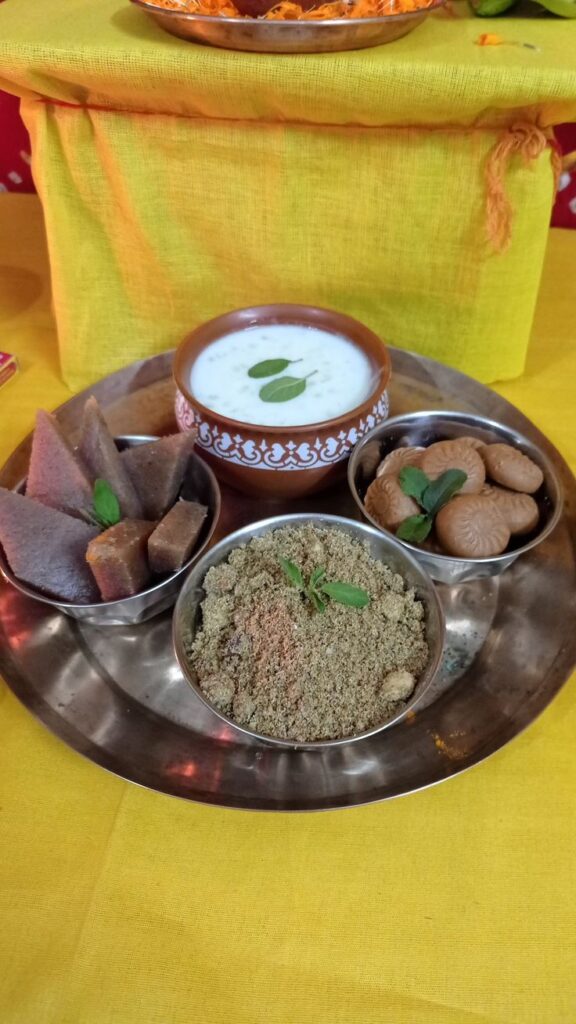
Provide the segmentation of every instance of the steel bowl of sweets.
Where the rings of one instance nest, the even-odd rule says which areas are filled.
[[[95,625],[120,625],[141,623],[171,606],[192,563],[204,551],[215,531],[220,509],[220,491],[212,470],[193,452],[194,434],[177,434],[160,438],[144,436],[112,437],[94,396],[86,401],[79,437],[74,445],[54,416],[41,410],[37,413],[27,476],[14,490],[0,488],[0,570],[14,587],[29,597],[53,606],[73,618]]]
[[[434,579],[448,584],[498,575],[545,540],[556,526],[562,513],[563,495],[558,475],[549,458],[538,446],[513,429],[475,414],[439,411],[422,411],[392,418],[365,437],[354,450],[347,469],[350,490],[363,515],[378,528],[397,537],[414,555]]]

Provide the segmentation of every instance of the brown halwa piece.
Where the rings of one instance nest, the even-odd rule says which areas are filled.
[[[495,485],[486,484],[481,494],[488,497],[494,501],[505,521],[512,535],[528,533],[535,529],[539,521],[539,509],[534,499],[528,494],[510,491]]]
[[[91,395],[84,407],[78,451],[93,480],[104,479],[110,486],[118,500],[123,518],[141,518],[144,512],[133,484],[121,460],[120,454],[108,429],[107,423],[95,397]]]
[[[77,518],[85,518],[92,505],[92,487],[86,469],[77,457],[54,416],[42,410],[37,411],[26,488],[27,497]]]
[[[480,492],[485,480],[485,467],[481,457],[469,443],[459,440],[438,442],[431,445],[425,450],[420,459],[420,467],[430,479],[434,480],[450,469],[458,469],[463,471],[467,474],[467,478],[459,493],[464,494],[476,494]]]
[[[384,475],[398,476],[400,470],[406,466],[418,466],[421,452],[425,450],[421,447],[409,446],[411,447],[402,447],[389,452],[380,463],[376,472],[377,477]]]
[[[208,511],[206,507],[198,503],[180,500],[168,512],[148,539],[148,557],[151,570],[157,574],[167,574],[176,572],[182,567],[189,557],[197,541]]]
[[[462,558],[484,558],[499,555],[505,550],[510,540],[510,531],[495,503],[488,497],[477,495],[462,495],[454,498],[441,508],[435,519],[435,529],[439,542],[446,553]]]
[[[394,532],[406,518],[419,514],[421,510],[415,501],[404,493],[399,483],[393,476],[381,475],[370,484],[366,494],[364,503],[367,513],[373,517],[381,526]]]
[[[144,514],[147,518],[156,520],[161,518],[175,502],[182,484],[188,461],[193,448],[195,434],[176,434],[151,442],[133,447],[122,452],[121,458],[138,493],[144,509]]]
[[[497,443],[485,446],[481,453],[486,467],[487,473],[491,479],[502,486],[518,492],[531,494],[536,492],[542,484],[544,479],[542,471],[539,466],[517,449],[510,445]]]
[[[151,575],[147,559],[147,540],[157,524],[141,520],[124,520],[96,537],[88,546],[86,558],[98,585],[102,599],[106,601],[117,600],[138,594],[148,583]]]
[[[88,544],[98,532],[96,528],[51,507],[0,487],[0,542],[11,570],[17,578],[51,596],[76,604],[98,602],[98,590],[85,562],[85,555]]]

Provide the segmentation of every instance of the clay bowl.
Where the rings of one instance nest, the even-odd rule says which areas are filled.
[[[540,522],[532,533],[513,537],[506,551],[497,556],[482,558],[461,558],[442,553],[439,548],[425,548],[403,541],[399,541],[411,553],[434,580],[449,584],[454,584],[482,578],[498,576],[507,569],[521,556],[531,551],[553,531],[561,516],[563,504],[562,487],[557,473],[550,459],[538,446],[514,429],[476,414],[440,411],[421,411],[391,418],[386,423],[376,428],[357,445],[348,464],[348,480],[351,493],[363,516],[374,526],[388,536],[394,536],[377,523],[364,509],[364,498],[367,488],[374,478],[378,464],[390,451],[403,446],[427,446],[437,441],[450,440],[466,435],[487,444],[502,443],[515,447],[535,462],[543,471],[544,481],[538,492],[533,496],[539,506]]]
[[[177,390],[176,417],[180,431],[198,430],[197,446],[222,480],[248,494],[283,499],[293,499],[327,488],[344,476],[347,458],[354,445],[370,430],[387,418],[389,405],[387,390],[391,370],[389,353],[381,339],[364,325],[342,313],[304,305],[278,304],[241,309],[224,315],[203,324],[186,337],[177,350],[174,362],[174,376]],[[228,333],[256,326],[273,324],[296,324],[319,328],[354,341],[370,359],[374,372],[374,387],[367,399],[359,406],[336,418],[313,424],[285,427],[252,425],[224,416],[209,409],[196,400],[189,390],[190,375],[195,359],[206,346]]]

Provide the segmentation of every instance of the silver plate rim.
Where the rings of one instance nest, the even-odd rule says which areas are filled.
[[[150,781],[144,770],[130,771],[116,763],[116,759],[81,734],[21,681],[11,655],[0,636],[0,670],[7,686],[22,704],[51,732],[74,750],[112,774],[136,785],[197,803],[236,809],[302,813],[355,807],[381,802],[424,790],[464,773],[495,754],[539,718],[565,684],[572,672],[576,658],[576,634],[566,638],[566,642],[557,651],[547,670],[548,684],[536,706],[526,704],[518,720],[508,722],[493,742],[493,737],[460,764],[447,763],[444,772],[405,787],[397,786],[393,791],[356,799],[335,798],[319,802],[286,801],[279,804],[268,798],[242,798],[205,790],[183,792],[174,785]],[[540,430],[513,405],[489,389],[461,373],[427,358],[391,348],[395,377],[425,387],[428,380],[434,385],[436,381],[449,379],[456,388],[462,411],[475,411],[476,406],[461,399],[470,390],[488,415],[520,430],[546,450],[563,478],[567,500],[562,522],[567,524],[568,514],[573,528],[575,519],[576,480],[562,456]],[[86,396],[106,384],[114,398],[135,392],[139,380],[145,387],[168,377],[172,352],[140,361],[119,371],[66,402],[57,411],[69,417],[83,402]],[[8,460],[0,473],[0,484],[7,485],[13,472],[18,469],[26,443],[26,438]],[[451,697],[449,692],[440,700]],[[576,579],[571,584],[576,589]]]

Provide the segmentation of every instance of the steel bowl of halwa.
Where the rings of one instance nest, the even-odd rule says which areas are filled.
[[[420,703],[436,675],[442,658],[445,627],[441,606],[433,583],[415,559],[398,542],[367,525],[337,516],[304,513],[271,518],[242,528],[219,542],[200,559],[187,577],[173,613],[173,644],[182,672],[199,699],[230,727],[259,740],[289,748],[319,748],[363,739],[395,724]]]

